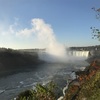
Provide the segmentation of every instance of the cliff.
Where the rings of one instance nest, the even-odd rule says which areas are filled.
[[[34,68],[35,70],[35,66],[39,64],[43,63],[43,61],[39,60],[37,52],[33,52],[32,54],[25,52],[20,52],[19,50],[5,49],[7,48],[3,49],[0,49],[0,75],[1,77],[4,73],[5,74],[9,72],[9,73],[13,72],[11,73],[15,72],[14,73],[18,71],[16,70],[23,70],[31,68]]]
[[[91,66],[88,66],[85,70],[81,72],[80,70],[80,72],[76,72],[76,73],[78,76],[79,77],[69,84],[69,87],[63,100],[100,100],[100,61],[98,60],[93,61],[90,65]]]

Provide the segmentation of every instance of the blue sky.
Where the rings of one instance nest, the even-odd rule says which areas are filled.
[[[98,0],[0,0],[0,47],[15,48],[42,48],[46,47],[46,45],[38,40],[34,32],[32,33],[33,34],[29,33],[33,26],[32,25],[32,19],[37,19],[35,18],[41,19],[45,22],[44,23],[51,25],[52,30],[54,31],[53,33],[55,36],[58,42],[63,44],[69,47],[72,46],[82,46],[99,45],[100,43],[100,41],[92,39],[92,37],[90,27],[93,26],[99,27],[100,20],[98,20],[95,18],[95,14],[97,14],[90,8],[94,7],[99,8],[100,6],[100,1]],[[23,33],[25,35],[19,34],[23,31],[21,30],[24,30]],[[27,32],[25,30],[26,28]]]

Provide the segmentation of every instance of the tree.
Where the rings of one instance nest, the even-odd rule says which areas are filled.
[[[100,42],[100,29],[99,29],[95,27],[91,27],[90,29],[92,30],[92,38],[94,39],[98,39]],[[94,6],[92,9],[93,10],[96,12],[96,19],[98,19],[99,21],[100,17],[100,8],[96,9]]]

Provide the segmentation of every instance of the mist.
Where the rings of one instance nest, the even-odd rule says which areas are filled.
[[[49,62],[59,62],[63,63],[71,61],[72,62],[76,61],[77,60],[83,60],[87,58],[85,57],[78,56],[80,57],[73,55],[69,55],[70,49],[66,47],[58,41],[57,40],[54,32],[51,26],[51,25],[48,24],[43,21],[45,20],[36,18],[34,19],[32,19],[32,24],[33,28],[32,29],[36,35],[38,40],[40,41],[41,45],[47,46],[46,47],[45,53],[41,52],[39,52],[39,58],[42,60]],[[80,52],[79,53],[80,55]]]
[[[60,62],[58,61],[62,62],[65,61],[63,62],[67,61],[66,49],[65,46],[57,41],[56,37],[52,28],[51,25],[45,23],[43,19],[33,19],[32,22],[34,32],[36,35],[38,39],[41,43],[42,44],[46,45],[46,50],[44,54],[40,52],[39,54],[39,58],[46,61],[51,62]]]
[[[37,53],[39,54],[39,58],[42,60],[49,62],[68,62],[70,60],[82,59],[79,57],[73,56],[68,54],[70,50],[69,48],[64,46],[64,44],[61,44],[57,39],[53,30],[53,29],[50,24],[44,23],[46,22],[42,19],[38,18],[35,18],[31,20],[31,23],[32,27],[30,29],[28,28],[23,29],[14,33],[16,33],[16,36],[21,37],[28,37],[26,38],[33,37],[36,41],[37,45],[44,46],[45,50],[46,48],[45,52],[46,53],[42,52]]]
[[[81,59],[82,61],[83,57],[77,57],[79,56],[75,57],[77,56],[68,55],[68,53],[70,50],[71,49],[67,48],[62,44],[58,41],[57,40],[54,32],[51,26],[52,25],[50,25],[46,23],[45,22],[43,19],[35,18],[36,19],[32,19],[32,27],[31,31],[34,32],[37,38],[41,45],[45,45],[46,47],[46,48],[45,52],[39,52],[39,58],[42,60],[49,62],[67,62],[72,61],[74,62],[75,60],[79,60]]]

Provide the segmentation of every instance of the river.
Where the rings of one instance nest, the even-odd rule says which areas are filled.
[[[27,89],[31,89],[31,88],[35,89],[34,88],[37,83],[44,84],[48,83],[51,80],[55,78],[53,77],[61,76],[61,79],[63,76],[63,78],[66,82],[67,78],[72,77],[70,76],[72,71],[76,71],[79,70],[88,65],[88,63],[86,61],[82,60],[78,60],[74,62],[69,61],[71,62],[67,63],[47,63],[37,66],[37,69],[34,70],[32,67],[31,69],[24,71],[26,70],[20,71],[22,72],[17,72],[17,73],[5,76],[0,78],[0,100],[10,100],[15,97],[21,92]]]

